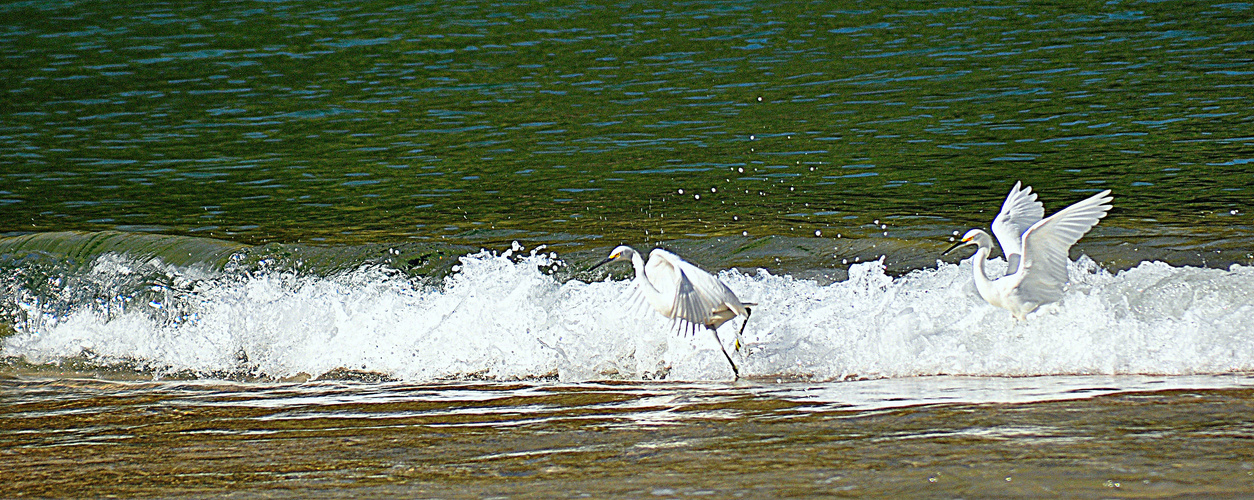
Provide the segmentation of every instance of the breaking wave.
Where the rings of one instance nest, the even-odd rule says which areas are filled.
[[[510,251],[468,253],[442,278],[429,282],[375,262],[321,276],[289,267],[174,265],[159,259],[108,252],[64,275],[23,266],[3,283],[10,331],[0,353],[8,363],[52,367],[74,364],[135,371],[154,376],[294,378],[361,374],[417,382],[454,379],[585,381],[599,379],[723,380],[732,375],[712,335],[682,336],[670,332],[668,319],[628,302],[630,281],[579,275],[563,279],[552,271],[564,265],[555,253]],[[1151,374],[1164,375],[1231,373],[1254,370],[1254,269],[1236,264],[1226,270],[1146,263],[1112,274],[1084,256],[1069,269],[1071,282],[1063,299],[1017,323],[1008,312],[985,304],[974,291],[969,260],[890,276],[881,261],[850,265],[847,280],[825,283],[766,272],[725,271],[718,274],[743,300],[759,303],[745,331],[747,347],[737,361],[745,377],[823,380],[941,375],[1006,376]],[[725,324],[722,339],[729,342],[739,320]]]

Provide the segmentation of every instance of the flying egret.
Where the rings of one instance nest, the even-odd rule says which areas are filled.
[[[1001,213],[995,219],[993,228],[1014,271],[993,281],[987,276],[984,266],[993,246],[992,238],[981,229],[972,229],[941,255],[963,246],[977,245],[973,266],[974,280],[979,293],[989,304],[1010,310],[1017,320],[1022,320],[1041,305],[1058,301],[1063,296],[1063,285],[1067,280],[1068,253],[1070,248],[1111,210],[1111,190],[1106,190],[1074,204],[1042,220],[1035,214],[1044,212],[1030,188],[1019,190],[1018,182],[1006,200]],[[1031,222],[1020,234],[1017,228],[1034,218],[1039,219]]]
[[[589,271],[608,263],[619,261],[629,261],[634,265],[636,293],[640,293],[652,307],[664,316],[671,319],[681,332],[694,333],[699,327],[704,327],[710,331],[730,364],[735,376],[740,377],[738,368],[723,346],[717,334],[717,327],[741,314],[746,318],[737,333],[734,348],[739,351],[741,344],[741,336],[751,312],[750,307],[755,303],[742,303],[734,293],[720,280],[674,254],[663,249],[655,249],[650,252],[647,264],[633,248],[624,245],[616,247],[607,258],[592,267]]]

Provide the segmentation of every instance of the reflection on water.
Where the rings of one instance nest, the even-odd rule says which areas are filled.
[[[796,385],[750,382],[733,385],[615,384],[551,385],[467,384],[419,385],[330,382],[299,384],[236,384],[217,382],[124,383],[84,380],[0,379],[0,462],[8,475],[0,493],[45,496],[159,496],[190,493],[264,497],[300,491],[301,497],[374,496],[590,496],[600,498],[707,495],[765,497],[831,495],[1037,496],[1045,492],[1069,497],[1211,495],[1244,494],[1254,489],[1254,454],[1246,444],[1251,397],[1248,377],[1138,378],[1092,378],[1076,377],[970,382],[943,378]]]
[[[739,235],[880,235],[934,238],[986,222],[1010,184],[1022,178],[1054,210],[1103,187],[1116,191],[1116,209],[1092,237],[1204,225],[1193,237],[1220,244],[1235,226],[1248,232],[1251,70],[1249,4],[1080,3],[1062,5],[864,6],[857,10],[750,2],[702,2],[680,9],[642,4],[608,7],[565,2],[540,6],[461,1],[458,5],[369,2],[170,4],[130,1],[105,4],[12,4],[0,10],[11,21],[0,34],[6,107],[0,108],[0,231],[115,230],[200,235],[240,241],[392,242],[409,239],[498,244],[518,238],[575,248],[631,241]]]

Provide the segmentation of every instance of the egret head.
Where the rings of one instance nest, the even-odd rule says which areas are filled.
[[[990,235],[979,229],[972,229],[965,234],[961,239],[942,253],[943,256],[960,247],[970,245],[977,245],[977,247],[992,247],[992,241]]]
[[[618,261],[631,261],[636,252],[635,250],[628,246],[620,245],[612,250],[609,256],[587,270],[591,271],[607,263]]]

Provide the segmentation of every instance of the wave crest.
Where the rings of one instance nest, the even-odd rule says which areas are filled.
[[[139,261],[117,254],[101,255],[83,271],[41,282],[35,269],[5,282],[16,331],[4,339],[2,354],[11,361],[52,365],[77,360],[100,366],[120,365],[156,376],[318,377],[353,372],[418,382],[448,379],[554,379],[572,381],[609,378],[703,380],[732,377],[711,335],[682,336],[670,333],[667,319],[629,303],[630,281],[559,280],[550,272],[563,264],[554,253],[480,252],[462,256],[453,272],[434,285],[381,265],[365,265],[323,277],[288,269],[206,269],[168,265],[153,259]],[[1071,266],[1071,282],[1061,303],[1045,306],[1022,323],[983,302],[974,291],[969,261],[916,270],[896,278],[886,273],[882,260],[850,266],[847,280],[827,284],[766,272],[723,271],[719,276],[745,300],[759,303],[745,332],[749,355],[738,362],[747,377],[830,379],[953,375],[1008,376],[1094,374],[1208,374],[1254,370],[1254,270],[1236,264],[1227,270],[1172,266],[1150,261],[1112,275],[1085,257]]]

